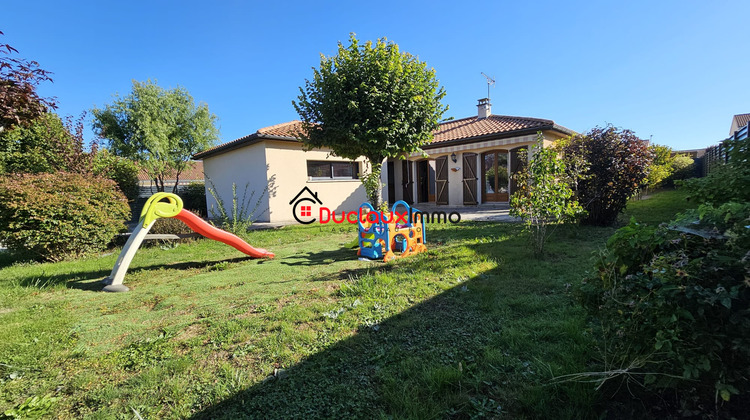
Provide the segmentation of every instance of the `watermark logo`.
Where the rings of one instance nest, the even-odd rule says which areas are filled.
[[[318,198],[318,194],[311,191],[308,187],[304,187],[289,203],[292,207],[292,213],[295,220],[302,224],[309,224],[313,223],[317,220],[313,215],[320,213],[316,210],[324,203]]]
[[[462,214],[454,211],[449,213],[442,211],[424,212],[411,208],[406,211],[389,213],[371,212],[363,213],[361,208],[354,211],[336,211],[324,206],[317,193],[312,191],[308,187],[304,187],[289,203],[292,207],[292,214],[295,220],[302,224],[311,224],[317,221],[321,224],[333,223],[340,224],[346,222],[352,224],[362,223],[387,224],[393,222],[404,225],[423,221],[427,223],[460,223]]]

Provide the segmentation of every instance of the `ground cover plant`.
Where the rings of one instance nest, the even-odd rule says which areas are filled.
[[[39,264],[20,261],[0,252],[0,409],[10,419],[35,415],[58,418],[362,418],[598,418],[603,402],[589,383],[560,382],[556,377],[590,370],[592,339],[587,333],[584,310],[577,305],[571,290],[591,266],[590,257],[615,230],[607,227],[560,228],[547,244],[545,259],[535,259],[519,224],[463,223],[456,225],[430,225],[427,232],[429,251],[387,264],[356,261],[355,251],[347,246],[355,234],[355,226],[297,227],[246,233],[248,243],[275,251],[275,260],[251,260],[226,245],[205,239],[170,247],[143,247],[131,265],[127,282],[132,291],[118,294],[101,293],[99,280],[109,274],[118,252],[72,261]],[[680,192],[667,192],[629,205],[628,214],[651,224],[670,219],[685,203]]]
[[[750,215],[750,206],[725,205],[709,214],[701,207],[702,223],[695,224],[692,217],[684,224],[650,226],[632,222],[615,233],[597,258],[596,272],[584,281],[580,291],[581,300],[591,315],[604,369],[598,377],[605,392],[627,399],[634,398],[647,402],[640,407],[622,409],[629,418],[672,412],[687,416],[705,414],[717,418],[728,418],[746,413],[750,356],[750,320],[747,316],[750,293],[746,283],[750,265],[747,260],[750,238],[746,225]]]
[[[603,371],[589,375],[599,381],[604,392],[626,402],[621,407],[611,404],[621,417],[634,417],[673,415],[718,418],[740,418],[746,416],[750,405],[748,382],[750,375],[750,319],[747,314],[750,301],[750,204],[740,185],[745,185],[749,166],[747,140],[727,141],[730,159],[706,177],[685,181],[685,192],[698,206],[681,214],[668,224],[649,226],[634,221],[617,231],[598,255],[595,272],[582,283],[579,295],[592,320],[592,330],[600,348]],[[640,405],[627,402],[642,401]]]

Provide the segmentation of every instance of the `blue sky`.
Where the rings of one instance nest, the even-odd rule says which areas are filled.
[[[482,71],[498,80],[491,93],[494,114],[547,118],[579,132],[608,123],[634,130],[640,137],[678,149],[704,148],[726,137],[733,114],[750,112],[748,80],[750,58],[746,20],[750,13],[750,1],[579,1],[392,2],[268,1],[256,2],[152,1],[119,2],[59,1],[14,2],[5,6],[0,21],[1,40],[19,49],[19,57],[36,60],[45,69],[53,72],[54,83],[41,86],[41,94],[58,97],[60,115],[76,114],[111,101],[113,93],[128,94],[132,80],[156,79],[162,87],[182,86],[218,116],[222,143],[268,126],[298,118],[291,103],[319,60],[319,54],[334,55],[338,41],[346,42],[351,31],[363,40],[387,37],[434,68],[447,93],[444,102],[451,107],[446,115],[458,118],[476,115],[476,100],[485,96],[488,89]]]

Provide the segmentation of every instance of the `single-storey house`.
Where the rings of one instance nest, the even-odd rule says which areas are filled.
[[[489,99],[480,99],[476,116],[443,122],[435,133],[433,141],[422,148],[427,156],[417,154],[401,159],[388,159],[382,164],[383,198],[390,203],[400,200],[415,204],[428,203],[435,205],[478,206],[488,203],[507,203],[514,188],[511,175],[519,168],[519,151],[536,142],[538,131],[543,134],[545,146],[574,132],[549,119],[493,115]],[[356,210],[367,198],[358,176],[368,167],[363,157],[353,161],[332,156],[329,150],[321,149],[305,151],[297,136],[302,122],[293,121],[260,129],[252,134],[198,153],[193,158],[203,160],[207,187],[215,186],[217,195],[226,203],[232,203],[232,186],[234,182],[239,200],[244,190],[255,191],[254,201],[259,199],[263,214],[255,215],[257,221],[274,222],[299,221],[305,223],[326,218],[324,213]],[[207,194],[208,208],[217,204],[211,194]]]

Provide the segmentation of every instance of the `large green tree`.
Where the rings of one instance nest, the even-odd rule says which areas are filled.
[[[116,96],[114,102],[101,109],[95,107],[92,111],[94,117],[93,128],[98,135],[109,142],[109,148],[114,154],[132,159],[142,167],[156,183],[158,191],[164,191],[164,181],[174,176],[178,181],[180,175],[186,168],[192,155],[213,145],[219,136],[215,124],[217,117],[210,113],[207,104],[196,104],[188,91],[181,87],[166,90],[149,80],[145,82],[133,81],[132,93],[124,97]]]
[[[349,46],[338,43],[338,53],[331,57],[321,56],[320,68],[314,70],[313,80],[307,80],[293,105],[303,121],[303,131],[300,136],[308,148],[330,148],[336,156],[353,159],[363,156],[369,161],[370,171],[362,177],[369,199],[376,208],[380,205],[381,183],[380,179],[382,162],[387,158],[405,157],[410,154],[422,152],[421,146],[429,143],[447,107],[440,103],[445,94],[444,89],[440,87],[434,70],[411,54],[400,51],[398,45],[383,38],[361,44],[352,33]]]

